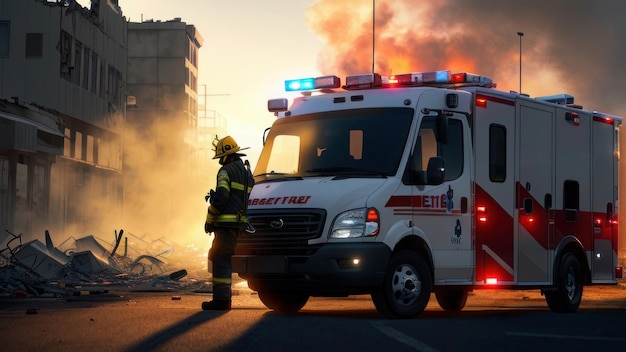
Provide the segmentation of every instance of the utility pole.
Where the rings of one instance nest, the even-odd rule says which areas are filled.
[[[519,92],[521,95],[522,91],[522,38],[524,35],[524,33],[522,32],[517,32],[517,34],[519,37]]]
[[[372,68],[371,72],[375,74],[375,0],[372,0]]]

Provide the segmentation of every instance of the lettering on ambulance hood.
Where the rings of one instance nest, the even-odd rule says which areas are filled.
[[[454,194],[453,189],[449,186],[446,192],[439,195],[392,195],[384,207],[392,207],[395,215],[422,214],[460,214],[460,209],[454,209]]]
[[[256,198],[250,198],[248,202],[248,206],[256,206],[275,205],[292,204],[296,204],[300,205],[307,204],[311,197],[310,195],[300,195],[298,196],[286,196],[278,197]]]

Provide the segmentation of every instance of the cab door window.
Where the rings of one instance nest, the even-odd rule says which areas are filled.
[[[463,161],[464,152],[463,143],[463,128],[462,121],[457,119],[449,119],[448,124],[448,134],[447,143],[441,143],[437,141],[436,134],[436,123],[434,117],[425,117],[422,122],[414,148],[410,162],[414,170],[416,170],[418,177],[411,180],[410,173],[406,172],[403,180],[405,184],[416,184],[421,185],[425,184],[425,177],[419,177],[419,175],[425,175],[430,158],[438,156],[444,158],[445,174],[445,181],[453,180],[458,178],[462,175],[464,166]]]

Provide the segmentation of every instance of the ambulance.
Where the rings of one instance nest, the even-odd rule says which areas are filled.
[[[524,94],[496,90],[492,79],[478,74],[445,71],[415,72],[387,77],[374,73],[346,77],[344,85],[337,75],[285,81],[285,90],[303,92],[289,104],[289,98],[269,99],[267,109],[278,117],[264,135],[264,146],[254,171],[255,183],[249,198],[247,215],[254,230],[241,235],[233,259],[233,268],[267,307],[278,312],[295,313],[312,297],[370,295],[378,312],[389,318],[412,318],[424,311],[432,293],[443,310],[456,311],[463,309],[470,291],[477,289],[540,289],[552,311],[565,313],[578,311],[585,284],[616,284],[623,271],[618,265],[618,170],[620,117],[581,108],[568,94],[532,98]]]

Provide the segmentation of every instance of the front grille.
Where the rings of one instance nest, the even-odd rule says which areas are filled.
[[[280,209],[276,210],[249,210],[247,215],[250,222],[256,231],[253,235],[245,232],[239,238],[235,254],[242,255],[276,255],[309,256],[315,253],[316,247],[307,245],[308,240],[318,238],[322,235],[326,214],[324,209],[291,209],[287,210]]]

